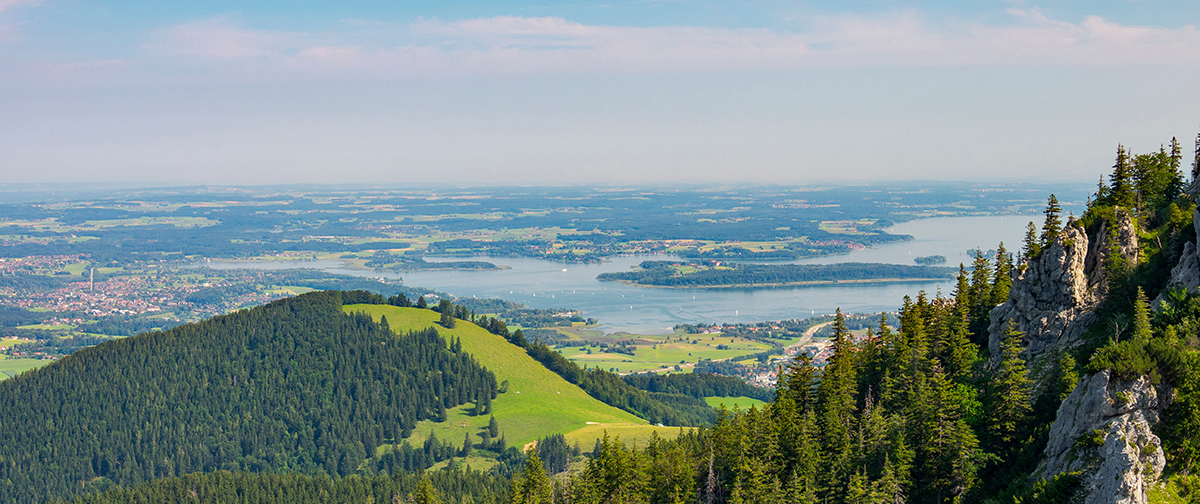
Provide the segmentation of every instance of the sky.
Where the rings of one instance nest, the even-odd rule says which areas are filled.
[[[984,180],[1093,181],[1110,170],[1118,142],[1137,152],[1150,152],[1177,136],[1190,152],[1200,125],[1200,3],[1193,0],[957,1],[848,0],[839,2],[658,0],[575,2],[352,1],[156,2],[146,1],[0,0],[0,183],[280,184],[299,183],[526,185],[735,182],[796,184],[885,180]]]

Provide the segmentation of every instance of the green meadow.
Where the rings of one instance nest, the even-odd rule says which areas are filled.
[[[447,329],[437,324],[439,314],[429,310],[378,305],[352,305],[342,308],[348,312],[366,312],[377,320],[386,315],[390,328],[400,333],[434,326],[444,338],[460,338],[464,349],[496,375],[498,382],[508,382],[507,392],[499,395],[492,403],[493,412],[509,446],[521,446],[544,436],[559,433],[565,434],[587,427],[589,423],[647,425],[646,421],[624,411],[600,402],[529,357],[524,350],[469,322],[459,320],[454,329]],[[480,440],[476,434],[486,427],[489,419],[487,415],[473,416],[471,404],[448,410],[448,421],[439,423],[427,421],[420,423],[409,440],[419,444],[432,432],[440,439],[460,442],[468,433],[477,444]]]
[[[719,409],[722,405],[731,410],[736,409],[747,410],[753,407],[761,407],[766,404],[764,401],[748,397],[706,397],[705,400],[711,407]]]
[[[619,333],[606,335],[599,331],[564,329],[559,331],[577,339],[585,339],[597,344],[583,347],[561,346],[557,348],[564,356],[582,366],[593,368],[597,367],[623,374],[650,371],[672,371],[677,364],[682,369],[688,369],[701,359],[720,360],[770,350],[771,346],[753,340],[723,336],[719,334],[690,334],[676,333],[660,335],[638,335]],[[616,342],[633,340],[635,348],[634,355],[607,351],[599,347],[599,342],[606,342],[613,346]]]
[[[53,360],[45,359],[13,358],[4,358],[0,360],[0,380],[14,377],[25,371],[38,368],[54,362]]]

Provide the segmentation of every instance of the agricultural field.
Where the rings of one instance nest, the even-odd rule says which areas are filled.
[[[55,361],[48,359],[8,358],[4,356],[0,356],[0,380],[11,378],[25,371],[42,367]]]
[[[766,404],[764,401],[748,397],[706,397],[705,400],[711,407],[719,409],[722,405],[730,410],[736,409],[747,410],[753,407],[761,407]]]
[[[651,371],[675,371],[675,365],[685,371],[702,359],[722,360],[769,350],[772,346],[752,339],[723,336],[719,334],[688,334],[681,332],[662,335],[637,335],[625,333],[604,334],[599,331],[575,328],[569,329],[561,328],[558,332],[593,343],[588,346],[559,346],[555,348],[564,356],[582,366],[602,368],[622,374]],[[633,355],[617,352],[613,348],[628,349],[632,347]],[[610,346],[607,351],[603,348],[603,344]]]
[[[613,439],[619,439],[626,445],[646,446],[654,433],[663,439],[674,439],[684,432],[690,431],[695,428],[685,427],[670,427],[641,424],[591,424],[564,435],[568,445],[572,446],[577,442],[585,453],[592,449],[596,440],[601,438],[606,434]]]
[[[598,401],[576,386],[566,381],[531,358],[522,350],[502,338],[466,321],[458,321],[455,328],[447,329],[436,324],[440,314],[427,310],[379,305],[352,305],[343,308],[349,312],[365,312],[377,319],[386,316],[390,327],[398,332],[435,327],[445,339],[460,338],[464,350],[472,354],[488,369],[494,373],[501,384],[508,381],[507,392],[500,394],[492,403],[493,413],[509,446],[519,446],[551,434],[566,434],[585,427],[591,422],[602,424],[648,425],[646,421],[631,414]],[[487,426],[490,417],[471,415],[472,406],[468,405],[448,410],[448,421],[439,423],[427,421],[419,424],[408,441],[419,445],[431,432],[440,439],[460,442],[466,434],[474,435]]]

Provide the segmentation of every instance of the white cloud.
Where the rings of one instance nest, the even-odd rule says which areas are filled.
[[[385,73],[438,70],[476,72],[536,72],[787,69],[813,67],[983,65],[1200,64],[1200,33],[1192,26],[1174,29],[1124,25],[1093,15],[1076,24],[1049,19],[1037,9],[1010,8],[1012,23],[1002,26],[939,19],[936,23],[913,11],[891,13],[881,16],[827,16],[810,19],[812,29],[802,33],[761,29],[735,29],[696,27],[626,27],[582,24],[561,18],[506,16],[455,21],[423,20],[381,31],[375,26],[370,37],[355,34],[355,44],[338,44],[347,33],[297,34],[247,30],[220,18],[163,30],[159,41],[150,46],[162,54],[214,60],[257,58],[277,61],[282,68],[319,72],[327,70]],[[380,33],[403,44],[369,42]]]
[[[224,18],[218,18],[175,26],[159,32],[154,43],[146,47],[167,56],[180,56],[214,60],[233,60],[237,59],[275,57],[282,56],[303,42],[303,37],[295,34],[252,30],[242,28]]]
[[[20,6],[36,6],[40,4],[40,0],[0,0],[0,12],[2,12]]]

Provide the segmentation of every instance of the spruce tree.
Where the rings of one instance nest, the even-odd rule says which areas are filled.
[[[820,415],[821,434],[824,442],[823,452],[827,465],[821,476],[825,476],[824,488],[839,488],[844,482],[840,479],[853,465],[853,446],[857,383],[854,343],[845,322],[845,317],[838,308],[833,325],[834,333],[832,345],[833,353],[827,362],[818,389],[818,411]]]
[[[1193,182],[1200,178],[1200,133],[1198,133],[1195,141],[1194,152],[1194,156],[1192,166],[1192,180]]]
[[[409,495],[409,501],[418,504],[443,504],[443,500],[440,494],[433,485],[429,475],[424,475],[419,482],[415,492]]]
[[[1002,241],[998,246],[993,269],[993,279],[991,293],[993,306],[1007,302],[1013,279],[1013,271],[1012,256],[1008,252]]]
[[[1132,169],[1130,162],[1129,156],[1123,145],[1119,144],[1116,159],[1110,179],[1110,191],[1112,204],[1131,210],[1134,206],[1136,197]]]
[[[547,475],[539,458],[536,454],[532,454],[527,458],[524,471],[518,476],[513,479],[510,501],[513,504],[552,504],[552,491],[550,479]]]
[[[1016,330],[1010,322],[1002,346],[1002,351],[999,362],[988,381],[988,388],[985,400],[985,415],[986,431],[990,444],[988,452],[1000,454],[1005,453],[1020,441],[1019,437],[1031,410],[1030,400],[1032,383],[1027,374],[1025,362],[1020,355],[1024,333]]]
[[[1039,256],[1041,251],[1040,245],[1037,239],[1037,230],[1032,220],[1027,225],[1023,248],[1022,257],[1023,261],[1027,264],[1031,262]]]
[[[995,306],[993,299],[992,285],[993,281],[990,261],[981,251],[977,251],[972,268],[971,282],[969,287],[971,303],[969,314],[969,329],[976,336],[975,341],[979,341],[987,332],[990,321],[990,312]]]
[[[1152,336],[1152,331],[1150,319],[1150,312],[1148,300],[1141,286],[1139,286],[1136,293],[1132,325],[1132,336],[1135,340],[1142,341],[1148,341]]]
[[[1061,207],[1055,195],[1051,194],[1048,199],[1047,206],[1044,212],[1045,220],[1041,230],[1041,235],[1040,242],[1042,249],[1048,249],[1056,241],[1062,230],[1062,225],[1060,216],[1061,212]]]
[[[500,434],[499,430],[498,423],[494,417],[494,415],[490,415],[489,422],[487,427],[487,431],[492,438],[496,438]]]

